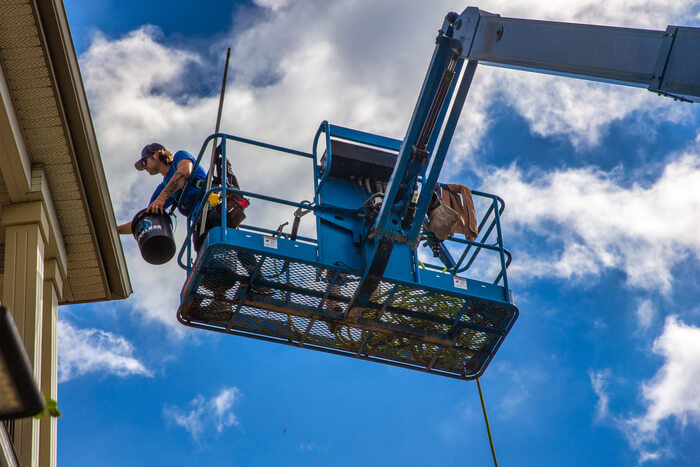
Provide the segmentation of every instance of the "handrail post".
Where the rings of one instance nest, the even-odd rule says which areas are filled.
[[[314,137],[313,145],[312,149],[313,163],[314,185],[314,202],[317,203],[318,201],[317,197],[319,182],[319,173],[317,153],[317,146],[320,135],[324,130],[326,124],[327,126],[327,121],[323,121],[320,125]]]
[[[320,189],[328,178],[331,165],[331,157],[330,130],[330,126],[327,121],[323,121],[315,139],[313,151],[314,159],[314,168],[315,174],[319,171],[318,164],[317,147],[318,137],[321,131],[325,132],[326,146],[326,155],[327,159],[326,168],[322,177],[316,186],[314,198],[314,202],[318,205],[319,199]]]
[[[227,140],[224,136],[221,140],[221,152],[222,156],[221,165],[221,171],[220,184],[223,194],[221,216],[221,227],[224,241],[227,241],[227,217],[228,212],[227,208],[228,188],[228,179],[227,175],[228,173],[226,169],[227,165],[226,154]]]
[[[504,290],[504,297],[505,301],[510,302],[509,286],[508,281],[506,269],[506,264],[502,233],[501,225],[500,220],[500,214],[499,209],[494,209],[494,213],[496,225],[497,233],[497,240],[499,247],[499,252],[503,282]],[[498,203],[498,200],[494,200],[494,202]]]

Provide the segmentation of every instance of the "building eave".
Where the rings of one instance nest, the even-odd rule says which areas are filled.
[[[127,298],[132,292],[131,285],[121,243],[116,228],[116,222],[95,132],[64,7],[62,3],[54,0],[35,0],[58,89],[83,186],[86,194],[86,201],[94,226],[99,250],[104,264],[110,295],[105,300]]]

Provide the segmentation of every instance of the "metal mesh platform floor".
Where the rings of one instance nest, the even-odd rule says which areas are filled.
[[[256,338],[414,369],[461,379],[472,379],[481,375],[517,318],[517,308],[511,304],[479,299],[468,295],[427,290],[419,286],[382,281],[365,308],[346,310],[362,277],[345,271],[233,249],[229,246],[213,245],[200,255],[183,289],[178,318],[185,325],[226,333]]]

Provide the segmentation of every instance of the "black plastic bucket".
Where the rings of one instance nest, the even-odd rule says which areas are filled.
[[[145,261],[151,264],[159,265],[167,262],[175,255],[176,247],[172,231],[172,222],[169,216],[160,214],[148,213],[145,209],[136,214],[131,224],[131,231],[138,244],[142,256]]]

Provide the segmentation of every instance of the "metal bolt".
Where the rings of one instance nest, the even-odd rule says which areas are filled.
[[[458,18],[454,25],[456,29],[460,29],[462,22],[461,18]]]
[[[656,76],[652,74],[651,76],[650,74],[650,78],[652,81],[655,77]]]

